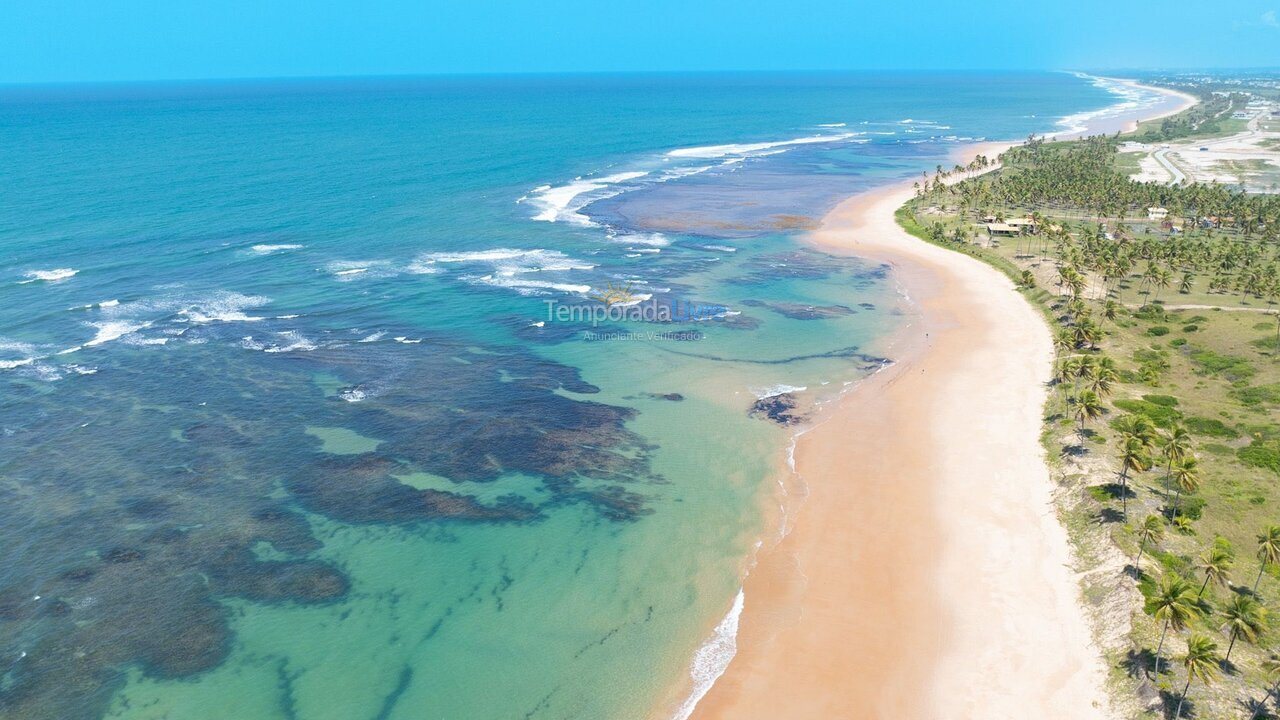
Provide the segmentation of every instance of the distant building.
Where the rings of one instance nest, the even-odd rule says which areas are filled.
[[[1148,220],[1155,221],[1160,221],[1165,219],[1168,214],[1168,209],[1161,207],[1149,207],[1147,210],[1147,214]]]
[[[1038,228],[1037,223],[1029,218],[1013,218],[1005,221],[1005,224],[1016,228],[1021,232],[1027,232],[1033,234],[1037,232]]]
[[[1016,236],[1022,233],[1022,228],[1006,223],[987,223],[986,227],[988,235],[993,236]]]

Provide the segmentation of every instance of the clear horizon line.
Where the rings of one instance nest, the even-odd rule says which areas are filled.
[[[1089,74],[1151,73],[1155,72],[1176,73],[1223,71],[1275,71],[1279,66],[1245,66],[1241,67],[1216,67],[1076,68],[835,68],[785,69],[696,69],[674,70],[593,70],[467,71],[383,73],[176,77],[165,78],[47,80],[0,80],[0,88],[80,86],[180,84],[324,80],[382,80],[428,78],[572,77],[643,76],[754,75],[847,74],[896,73],[906,74],[955,73],[1005,73],[1078,72]]]

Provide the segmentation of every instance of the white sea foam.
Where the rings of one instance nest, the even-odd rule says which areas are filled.
[[[393,338],[396,342],[404,344],[417,344],[423,341],[420,339],[410,339],[405,336],[397,336]]]
[[[259,244],[251,247],[250,250],[254,255],[268,255],[280,252],[301,249],[305,245],[297,244]]]
[[[653,247],[664,247],[670,245],[670,240],[660,232],[620,234],[612,231],[608,234],[608,238],[613,241],[630,245],[641,245]]]
[[[711,636],[695,653],[690,670],[690,676],[693,682],[693,688],[691,693],[674,715],[674,720],[687,720],[691,715],[700,701],[723,674],[736,654],[738,627],[745,600],[744,592],[740,589],[735,597],[732,607],[714,630]]]
[[[79,270],[68,268],[59,268],[50,270],[32,270],[24,273],[25,280],[19,281],[19,284],[26,284],[38,281],[51,282],[56,282],[68,279],[76,275]]]
[[[847,124],[843,122],[837,123],[828,123],[818,124],[818,127],[831,128],[836,128],[845,127]]]
[[[341,399],[347,402],[359,402],[366,399],[367,395],[364,391],[357,388],[342,391],[339,395]]]
[[[755,395],[757,399],[764,399],[787,393],[801,392],[808,389],[804,386],[793,386],[785,384],[779,384],[771,386],[750,388],[751,392]]]
[[[683,148],[667,152],[668,157],[685,158],[720,158],[728,156],[745,156],[754,155],[767,151],[799,145],[837,142],[854,137],[856,133],[841,133],[829,135],[818,135],[771,142],[730,144]]]
[[[95,336],[90,340],[84,343],[84,347],[95,347],[123,337],[150,326],[151,322],[142,322],[118,320],[111,320],[100,322],[91,322],[87,324],[96,330]]]
[[[591,202],[615,195],[623,191],[619,185],[645,177],[649,172],[636,170],[595,178],[577,178],[572,182],[559,186],[544,185],[534,190],[531,196],[527,196],[527,201],[541,210],[534,216],[535,220],[550,222],[564,221],[584,225],[591,224],[589,219],[578,211]]]
[[[195,324],[202,324],[214,322],[250,322],[262,320],[264,318],[247,315],[243,310],[267,304],[271,301],[266,297],[244,295],[239,293],[219,291],[206,296],[190,298],[174,298],[167,302],[160,303],[160,307],[177,306],[175,310],[179,318]]]
[[[525,279],[501,275],[488,275],[486,276],[474,276],[463,279],[476,283],[512,289],[524,295],[546,295],[555,292],[584,295],[593,290],[589,285]]]
[[[417,258],[416,262],[425,264],[446,263],[474,263],[490,265],[501,274],[509,275],[518,273],[579,270],[589,270],[595,268],[594,264],[572,258],[559,251],[540,249],[522,249],[496,248],[482,251],[425,253]]]
[[[297,331],[293,330],[276,333],[276,335],[281,338],[281,343],[264,348],[263,351],[269,353],[292,352],[297,352],[310,351],[316,349],[317,345]]]
[[[375,332],[363,338],[358,341],[360,343],[370,343],[375,342],[381,339],[386,336],[387,332]]]
[[[1072,114],[1059,119],[1057,123],[1060,129],[1054,136],[1087,132],[1092,122],[1105,118],[1136,117],[1142,110],[1164,102],[1164,96],[1129,83],[1109,78],[1099,77],[1077,72],[1072,74],[1081,79],[1088,80],[1095,86],[1107,91],[1118,98],[1118,102],[1100,109]]]

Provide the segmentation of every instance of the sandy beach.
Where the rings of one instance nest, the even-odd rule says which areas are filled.
[[[1004,275],[978,260],[919,241],[898,227],[893,214],[914,193],[908,183],[848,199],[828,214],[809,240],[816,248],[887,263],[909,299],[909,325],[894,341],[895,364],[841,397],[796,444],[796,467],[808,494],[789,519],[790,533],[774,546],[762,548],[747,579],[736,656],[692,715],[698,720],[758,718],[1108,718],[1104,665],[1085,617],[1066,533],[1055,516],[1053,485],[1039,438],[1053,359],[1051,335],[1044,320]],[[993,157],[1013,143],[989,143],[963,147],[963,162],[980,153]],[[1179,105],[1150,114],[1177,112],[1195,100],[1181,95]]]

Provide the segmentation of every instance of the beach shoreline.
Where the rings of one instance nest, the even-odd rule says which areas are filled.
[[[894,338],[896,363],[832,401],[795,445],[795,466],[808,495],[789,519],[790,532],[774,545],[761,547],[744,582],[745,605],[739,618],[736,656],[692,712],[692,718],[861,717],[901,718],[1050,716],[1068,718],[1109,717],[1105,668],[1086,619],[1066,533],[1056,518],[1053,484],[1039,439],[1053,357],[1050,332],[1042,317],[999,271],[975,259],[917,240],[897,225],[895,212],[914,195],[909,181],[848,198],[829,213],[806,241],[821,250],[888,264],[909,301],[907,326]],[[959,147],[956,158],[993,157],[1018,142],[985,142]],[[1144,120],[1181,112],[1196,98],[1160,88],[1150,88],[1178,101],[1140,118]],[[1138,122],[1114,117],[1071,136],[1132,129]]]

